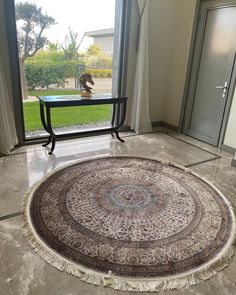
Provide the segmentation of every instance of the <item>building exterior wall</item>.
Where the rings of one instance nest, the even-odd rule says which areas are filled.
[[[104,53],[111,54],[113,53],[113,49],[114,37],[94,37],[94,44],[95,44],[99,45],[101,49]]]

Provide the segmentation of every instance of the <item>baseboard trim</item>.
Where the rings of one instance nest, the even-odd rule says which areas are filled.
[[[236,153],[236,149],[234,148],[223,144],[221,148],[222,150],[229,153],[234,155]]]
[[[152,127],[162,127],[167,128],[176,132],[179,132],[179,127],[162,121],[155,121],[157,122],[152,122]],[[221,151],[222,150],[229,153],[233,155],[236,153],[236,148],[231,147],[227,145],[224,145],[224,143],[221,147]],[[236,167],[236,159],[233,159],[232,162],[232,166]]]
[[[156,122],[151,122],[153,128],[154,127],[160,127],[161,125],[161,121],[154,121]]]
[[[119,130],[121,132],[127,132],[131,130],[130,128],[131,127],[127,125],[123,125]]]
[[[167,128],[176,132],[178,132],[179,128],[179,127],[165,122],[163,121],[155,121],[157,122],[152,122],[152,127],[162,127]]]
[[[231,165],[234,167],[236,167],[236,159],[232,159]]]

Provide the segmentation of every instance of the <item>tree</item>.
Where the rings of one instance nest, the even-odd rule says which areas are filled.
[[[16,4],[16,19],[18,22],[18,41],[21,61],[23,65],[27,57],[32,57],[49,41],[44,35],[43,37],[43,32],[51,26],[55,24],[55,19],[42,12],[42,9],[37,7],[36,4],[27,2],[21,3]]]
[[[87,54],[93,56],[99,56],[103,54],[100,46],[96,44],[92,44],[92,46],[91,44],[87,50]]]
[[[48,51],[54,51],[58,52],[60,48],[59,44],[56,42],[57,43],[48,42],[47,47]]]
[[[69,26],[69,34],[65,36],[65,45],[63,46],[61,46],[63,51],[64,51],[65,59],[70,60],[76,60],[78,57],[78,50],[84,38],[84,35],[80,41],[79,43],[78,40],[78,33],[72,31]]]

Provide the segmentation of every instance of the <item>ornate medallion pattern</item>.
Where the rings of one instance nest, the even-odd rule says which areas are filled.
[[[219,193],[203,180],[192,174],[172,165],[168,165],[149,159],[126,157],[109,158],[109,157],[80,163],[66,168],[50,176],[34,193],[30,208],[31,219],[36,232],[47,245],[66,258],[87,268],[104,273],[111,272],[115,275],[126,277],[160,277],[179,274],[186,272],[208,262],[218,254],[227,241],[231,230],[232,218],[229,210]]]

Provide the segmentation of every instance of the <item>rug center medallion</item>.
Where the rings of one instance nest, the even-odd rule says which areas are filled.
[[[142,208],[148,206],[152,201],[153,197],[150,191],[150,190],[145,187],[139,185],[129,184],[126,184],[122,185],[118,185],[113,187],[109,190],[108,190],[106,195],[105,196],[110,200],[113,205],[123,209],[126,210],[130,210],[134,209],[138,210],[142,210]]]

